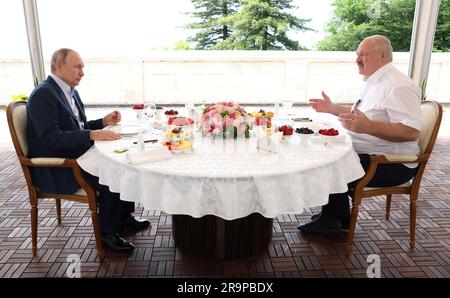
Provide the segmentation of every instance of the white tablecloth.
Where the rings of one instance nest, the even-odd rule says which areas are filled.
[[[256,212],[268,218],[272,218],[289,213],[302,213],[305,207],[321,206],[327,203],[329,193],[347,192],[347,184],[363,176],[364,172],[359,162],[359,158],[353,149],[349,138],[343,143],[299,145],[298,137],[294,136],[288,142],[281,144],[279,154],[268,153],[256,150],[256,139],[216,139],[196,137],[193,154],[175,154],[172,159],[131,166],[124,153],[113,152],[116,147],[128,146],[131,152],[138,150],[132,143],[135,139],[123,139],[111,142],[96,142],[94,146],[77,160],[85,171],[99,177],[100,184],[108,185],[111,191],[120,193],[122,200],[142,203],[143,208],[161,210],[170,214],[183,214],[199,217],[206,215],[215,215],[228,220],[240,218]]]

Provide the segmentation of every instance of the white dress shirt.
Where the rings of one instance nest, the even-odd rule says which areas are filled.
[[[80,129],[84,129],[84,124],[80,117],[78,108],[77,107],[75,103],[75,99],[73,97],[74,92],[74,88],[73,88],[66,83],[57,76],[55,74],[51,73],[50,75],[55,81],[61,89],[63,92],[73,112],[73,113],[77,120],[79,125]]]
[[[360,92],[361,103],[358,108],[370,119],[377,121],[393,123],[400,123],[420,131],[421,127],[420,99],[421,91],[415,82],[397,69],[390,63],[379,69],[369,77],[367,79]],[[358,153],[377,154],[387,154],[418,155],[420,151],[418,144],[418,140],[405,142],[396,142],[385,140],[371,135],[349,132],[352,139],[354,148]],[[407,166],[415,168],[416,164],[405,164]]]

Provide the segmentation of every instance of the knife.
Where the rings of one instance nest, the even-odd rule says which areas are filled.
[[[144,143],[155,143],[159,140],[155,139],[148,139],[150,140],[145,140]],[[133,144],[137,144],[137,141],[134,141]]]

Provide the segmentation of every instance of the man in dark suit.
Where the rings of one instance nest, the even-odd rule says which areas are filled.
[[[103,118],[87,122],[83,104],[78,93],[75,89],[84,75],[83,70],[84,66],[83,61],[78,53],[73,50],[64,48],[58,50],[53,54],[51,62],[51,73],[46,80],[36,87],[31,94],[27,106],[27,135],[29,147],[29,157],[59,157],[76,159],[89,149],[95,141],[109,141],[120,139],[120,135],[108,130],[101,130],[104,126],[117,124],[122,117],[118,111],[111,112]],[[121,231],[136,231],[148,228],[151,223],[147,220],[137,220],[131,214],[134,210],[134,203],[121,201],[118,193],[110,192],[107,186],[99,184],[98,177],[93,176],[86,172],[82,172],[98,193],[100,225],[103,245],[115,251],[130,251],[134,249],[134,245],[117,235]],[[33,168],[31,173],[33,182],[41,191],[47,192],[71,194],[77,191],[79,187],[70,169]]]

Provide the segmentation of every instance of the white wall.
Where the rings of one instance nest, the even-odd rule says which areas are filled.
[[[265,52],[243,51],[168,51],[166,52],[153,52],[151,56],[140,59],[125,59],[121,58],[109,59],[85,59],[85,75],[78,89],[85,104],[107,105],[136,103],[144,100],[162,103],[208,102],[222,100],[232,100],[239,103],[259,103],[289,100],[299,103],[306,103],[308,98],[320,96],[321,89],[326,92],[337,102],[352,102],[362,82],[362,77],[358,74],[355,62],[355,52],[297,52],[269,51]],[[0,104],[4,105],[8,103],[12,94],[24,93],[28,94],[32,91],[31,72],[28,60],[2,60],[0,64]],[[446,80],[450,75],[450,53],[437,53],[432,55],[432,61],[427,89],[427,98],[450,103],[450,85]],[[403,72],[407,73],[409,53],[394,53],[394,64]],[[49,70],[48,60],[45,68]]]

